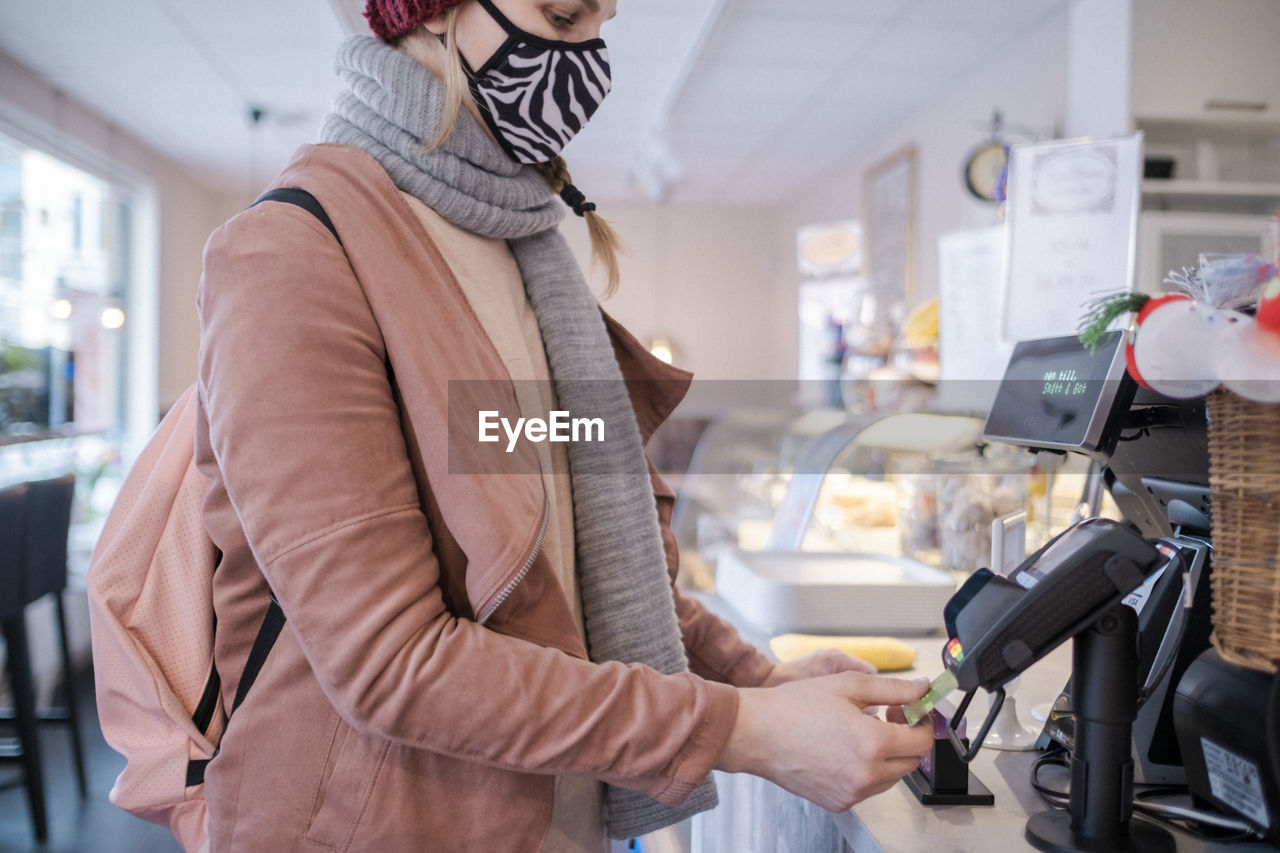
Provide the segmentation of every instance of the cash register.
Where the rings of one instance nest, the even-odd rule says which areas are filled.
[[[983,437],[1043,452],[1083,454],[1091,459],[1124,519],[1088,518],[1061,533],[1004,577],[983,569],[969,578],[947,605],[945,615],[949,638],[942,660],[965,695],[948,726],[954,737],[977,690],[992,694],[988,716],[970,745],[952,737],[958,752],[971,760],[999,712],[1007,683],[1067,639],[1073,640],[1073,675],[1046,723],[1046,735],[1070,751],[1070,809],[1032,815],[1025,836],[1035,848],[1054,851],[1172,851],[1175,841],[1166,829],[1133,817],[1133,783],[1186,784],[1196,801],[1239,819],[1274,844],[1280,841],[1279,678],[1222,663],[1210,646],[1210,492],[1205,402],[1171,400],[1138,387],[1125,371],[1123,332],[1112,332],[1092,351],[1071,336],[1017,344],[988,416]]]

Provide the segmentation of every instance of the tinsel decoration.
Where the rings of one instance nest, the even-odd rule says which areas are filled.
[[[1151,298],[1149,294],[1133,291],[1123,291],[1103,295],[1086,304],[1086,311],[1079,328],[1079,340],[1092,355],[1097,349],[1102,339],[1118,316],[1129,312],[1137,314]]]
[[[1201,304],[1220,309],[1239,309],[1255,302],[1261,285],[1276,274],[1276,268],[1257,255],[1229,254],[1201,254],[1199,268],[1184,268],[1179,271],[1171,271],[1164,280],[1164,284],[1170,285],[1187,294]]]

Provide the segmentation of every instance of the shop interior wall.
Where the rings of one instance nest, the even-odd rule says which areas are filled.
[[[208,189],[178,174],[162,192],[162,208],[183,212],[178,223],[163,222],[160,253],[161,277],[159,394],[159,409],[165,412],[196,377],[199,333],[196,305],[196,293],[202,269],[203,247],[211,232],[251,201],[243,192],[220,192]]]
[[[774,243],[777,228],[776,209],[705,205],[601,203],[600,213],[613,223],[628,248],[623,258],[620,291],[602,305],[646,344],[659,336],[673,342],[676,364],[693,372],[698,379],[760,380],[793,378],[796,367],[794,292],[779,266],[790,261],[778,255]],[[594,293],[604,293],[606,280],[601,268],[591,268],[589,237],[584,223],[570,216],[563,230],[589,277]]]
[[[978,69],[900,126],[851,154],[847,164],[793,199],[780,210],[777,244],[794,254],[795,229],[811,223],[863,217],[863,183],[865,171],[908,144],[915,147],[917,175],[915,249],[915,302],[938,295],[938,237],[951,231],[997,224],[997,206],[976,199],[965,189],[962,168],[969,153],[990,137],[989,123],[995,108],[1003,114],[1008,141],[1026,141],[1032,134],[1047,138],[1063,126],[1067,94],[1068,14],[1064,11],[1046,20],[1044,24],[1010,46],[992,53]],[[793,263],[787,269],[793,300],[800,281]]]

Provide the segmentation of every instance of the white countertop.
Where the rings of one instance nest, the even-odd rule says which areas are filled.
[[[994,853],[1033,850],[1023,835],[1028,816],[1050,808],[1029,785],[1030,765],[1039,752],[998,750],[983,746],[970,766],[972,774],[995,795],[993,806],[923,806],[903,781],[887,791],[859,804],[849,811],[829,816],[848,845],[859,853]],[[1032,718],[1032,708],[1054,701],[1066,683],[1071,671],[1071,643],[1064,643],[1016,679],[1002,715],[1010,713],[1010,698],[1016,705],[1018,717],[1026,725],[1039,728],[1041,723]],[[945,637],[903,637],[919,654],[913,670],[891,673],[895,676],[932,678],[942,670],[941,653]],[[1264,843],[1232,844],[1209,843],[1174,829],[1173,833],[1179,853],[1202,851],[1248,853],[1273,853],[1277,849]],[[714,612],[735,624],[746,639],[767,651],[768,637],[752,630],[726,603],[711,594],[694,594]],[[978,693],[967,713],[968,732],[976,733],[988,710],[985,692]],[[1046,767],[1040,781],[1065,787],[1066,771]],[[957,703],[962,696],[956,693],[950,698]],[[793,796],[775,788],[781,797]],[[776,849],[791,849],[789,845],[781,844]]]

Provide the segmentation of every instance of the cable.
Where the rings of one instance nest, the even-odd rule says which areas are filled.
[[[1030,781],[1033,788],[1052,808],[1065,808],[1069,803],[1069,793],[1048,787],[1039,781],[1039,772],[1042,767],[1048,765],[1060,767],[1069,770],[1069,752],[1064,748],[1059,747],[1050,750],[1039,756],[1033,761],[1030,773]]]
[[[1218,812],[1150,801],[1152,797],[1187,794],[1186,786],[1160,785],[1133,792],[1133,810],[1146,818],[1169,826],[1197,838],[1222,843],[1229,843],[1256,839],[1260,836],[1245,822]],[[1069,771],[1070,752],[1060,747],[1040,755],[1033,761],[1030,771],[1030,785],[1048,805],[1056,809],[1066,809],[1071,801],[1069,791],[1058,790],[1040,782],[1039,775],[1041,768],[1052,765]]]
[[[1234,830],[1239,833],[1250,835],[1254,834],[1247,823],[1210,812],[1172,805],[1138,802],[1134,804],[1134,810],[1153,816],[1166,818],[1170,820],[1189,820],[1215,827]]]
[[[1150,797],[1185,793],[1184,786],[1165,786],[1157,789],[1134,792],[1134,810],[1149,818],[1168,825],[1197,838],[1222,843],[1228,843],[1258,839],[1260,835],[1245,822],[1219,812],[1202,809],[1189,808],[1172,804],[1150,802]]]

